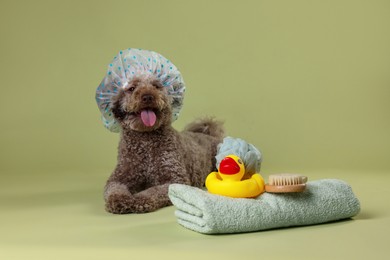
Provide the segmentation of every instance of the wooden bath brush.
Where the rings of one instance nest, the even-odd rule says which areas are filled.
[[[268,181],[268,182],[265,186],[265,191],[271,193],[287,193],[302,192],[304,191],[306,187],[307,177],[302,175],[296,174],[290,174],[284,173],[286,174],[278,174],[270,175]]]

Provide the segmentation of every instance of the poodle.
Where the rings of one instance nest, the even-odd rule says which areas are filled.
[[[185,127],[184,131],[178,132],[171,126],[172,120],[172,106],[174,102],[157,76],[149,75],[132,77],[112,98],[112,114],[121,129],[118,151],[118,161],[115,169],[107,181],[104,192],[105,205],[108,212],[119,214],[151,212],[171,204],[168,195],[168,186],[173,183],[179,183],[198,187],[202,187],[207,176],[210,172],[215,171],[217,145],[223,141],[224,132],[222,123],[211,118],[196,120]]]

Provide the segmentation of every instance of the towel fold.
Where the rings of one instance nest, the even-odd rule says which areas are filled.
[[[334,179],[321,180],[308,182],[305,192],[299,193],[293,193],[279,194],[265,193],[254,199],[243,199],[231,198],[212,194],[198,188],[180,184],[173,184],[169,186],[169,195],[170,199],[176,208],[175,215],[179,224],[191,230],[206,234],[229,233],[236,233],[256,231],[285,227],[309,225],[322,223],[349,218],[358,214],[360,210],[360,204],[349,185],[343,181]]]

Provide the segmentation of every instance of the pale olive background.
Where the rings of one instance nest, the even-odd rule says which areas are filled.
[[[298,1],[172,1],[22,1],[0,0],[0,179],[1,234],[0,251],[9,259],[52,259],[56,257],[94,259],[112,257],[130,259],[134,256],[168,256],[175,259],[196,257],[195,251],[203,257],[276,256],[300,257],[305,250],[317,257],[378,257],[389,251],[383,239],[390,231],[388,198],[390,142],[390,2],[373,0]],[[117,134],[111,133],[103,127],[94,98],[95,90],[105,74],[107,65],[120,50],[131,47],[153,50],[169,58],[182,72],[187,88],[184,107],[175,127],[181,129],[194,118],[211,115],[225,121],[227,134],[244,139],[260,148],[264,155],[262,170],[264,176],[277,172],[302,172],[311,179],[338,178],[346,180],[351,184],[362,203],[362,212],[355,220],[327,225],[230,236],[204,236],[187,230],[176,224],[172,207],[145,215],[114,216],[104,212],[102,188],[116,161]]]

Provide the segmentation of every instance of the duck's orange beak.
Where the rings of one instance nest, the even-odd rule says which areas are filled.
[[[240,172],[240,168],[238,164],[237,164],[235,160],[229,157],[227,157],[220,161],[219,172],[223,174],[231,175],[236,174]]]

